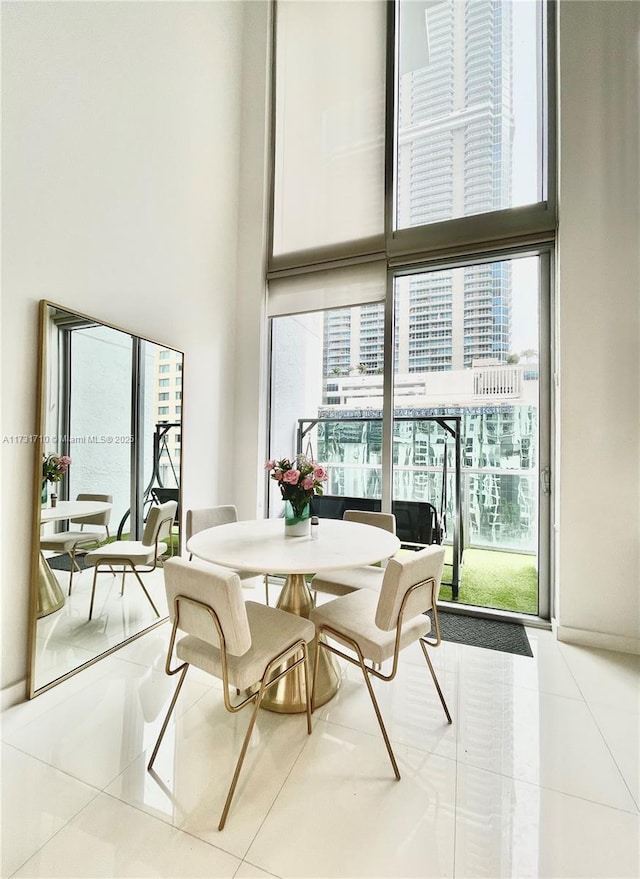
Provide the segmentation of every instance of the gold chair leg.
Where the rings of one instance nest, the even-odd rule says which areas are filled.
[[[266,605],[269,606],[269,576],[270,575],[266,574],[264,575],[265,593],[266,601]]]
[[[133,568],[133,572],[138,580],[140,584],[143,591],[151,605],[157,617],[161,616],[157,608],[147,590],[139,574],[135,568]]]
[[[218,826],[219,832],[224,828],[231,803],[237,784],[251,736],[258,714],[263,695],[265,690],[266,676],[262,678],[260,689],[257,696],[251,718],[245,736],[237,763]]]
[[[260,684],[251,718],[245,736],[225,803],[218,827],[219,831],[223,831],[234,794],[260,707],[274,663],[273,661],[267,668]],[[307,699],[307,722],[308,734],[312,733],[311,720],[311,697],[309,684],[308,648],[306,642],[302,647],[304,658],[303,664],[304,668]],[[293,666],[290,671],[294,670],[297,666]]]
[[[389,757],[395,774],[396,780],[400,780],[401,777],[393,751],[386,730],[374,691],[363,659],[359,650],[358,653],[359,664],[361,668],[378,721]]]
[[[181,688],[186,676],[189,667],[186,663],[180,677],[170,704],[149,762],[147,768],[150,771],[155,760],[161,743],[168,725],[170,717],[176,704]]]
[[[121,596],[125,595],[124,594],[125,581],[126,569],[126,565],[123,565],[122,571],[121,590]]]
[[[311,718],[312,709],[311,696],[312,691],[311,689],[309,675],[309,654],[308,645],[306,642],[303,647],[304,660],[303,665],[305,682],[306,702],[307,726],[308,734],[310,735],[312,731]]]
[[[91,596],[89,614],[88,620],[92,620],[92,612],[93,610],[95,593],[97,576],[98,572],[98,564],[94,568],[94,572]]]
[[[423,640],[420,638],[420,644],[437,691],[449,725],[453,722],[445,700],[434,669],[427,652],[427,648]]]
[[[317,633],[314,656],[314,666],[311,695],[311,711],[314,712],[314,704],[318,669],[319,667],[319,657],[321,645],[320,633]]]
[[[68,596],[70,596],[72,591],[72,587],[74,568],[75,561],[74,554],[74,549],[68,554],[70,558],[70,572],[68,590]]]

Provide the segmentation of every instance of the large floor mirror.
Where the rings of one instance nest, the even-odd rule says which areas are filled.
[[[164,556],[180,552],[180,513],[183,353],[47,301],[40,302],[39,420],[34,491],[33,543],[28,697],[33,697],[127,643],[167,618],[161,564],[140,564],[140,580],[131,568],[124,577],[122,564],[100,569],[95,581],[90,554],[115,541],[147,540],[151,510],[174,500],[178,505],[173,519],[164,525],[161,546]]]

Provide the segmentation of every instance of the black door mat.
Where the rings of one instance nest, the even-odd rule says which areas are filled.
[[[70,572],[71,566],[71,557],[65,553],[63,554],[47,558],[46,561],[51,569]],[[86,566],[85,564],[83,555],[76,555],[76,561],[80,569],[84,570]]]
[[[453,642],[494,650],[532,657],[533,653],[524,626],[518,623],[488,619],[442,611],[440,608],[438,616],[442,639]]]

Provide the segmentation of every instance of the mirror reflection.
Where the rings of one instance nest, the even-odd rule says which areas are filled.
[[[179,519],[183,353],[44,301],[40,311],[41,349],[39,459],[43,477],[39,490],[39,533],[34,536],[33,613],[31,640],[30,694],[34,695],[136,637],[167,617],[161,560],[180,551]]]

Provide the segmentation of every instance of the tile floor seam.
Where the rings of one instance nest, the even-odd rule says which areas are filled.
[[[84,780],[72,774],[67,770],[48,762],[41,757],[24,750],[13,743],[6,742],[2,742],[3,746],[12,748],[21,754],[31,759],[52,770],[61,774],[75,782],[93,790],[98,794],[104,791],[103,789],[90,782]]]
[[[289,779],[302,754],[309,745],[318,722],[323,722],[320,717],[316,718],[316,722],[314,725],[312,716],[312,731],[311,735],[306,735],[304,742],[297,756],[293,762],[288,772],[285,776],[272,801],[263,819],[258,826],[254,835],[249,842],[242,858],[242,862],[249,851],[257,838],[275,805],[285,785]],[[260,866],[258,869],[262,869]]]
[[[482,772],[486,772],[517,783],[564,796],[580,801],[589,803],[596,806],[612,810],[618,813],[640,817],[640,812],[623,808],[572,793],[547,785],[540,784],[502,772],[468,763],[462,763],[466,768]]]
[[[260,871],[266,875],[274,878],[272,879],[282,879],[276,874],[272,873],[268,871],[256,864],[244,859],[243,858],[234,875],[233,879],[236,879],[238,873],[244,865],[246,865]]]
[[[341,729],[347,729],[353,732],[361,733],[371,739],[379,739],[384,748],[384,740],[379,729],[370,732],[355,726],[351,726],[347,723],[342,723],[336,720],[330,720],[326,718],[319,718],[324,723],[339,727]],[[387,729],[389,740],[395,747],[402,748],[411,748],[415,751],[419,751],[424,754],[433,754],[434,757],[441,757],[445,760],[453,760],[457,761],[457,757],[447,757],[443,754],[439,754],[435,751],[431,751],[427,748],[423,748],[413,743],[411,744],[394,739]],[[456,742],[456,752],[457,750],[457,740]]]
[[[206,845],[225,855],[236,859],[240,861],[238,869],[242,862],[242,858],[202,837],[197,835],[182,827],[178,827],[170,821],[166,821],[128,801],[124,800],[113,794],[103,790],[99,793],[124,806],[133,809],[139,814],[145,818],[149,818],[163,827],[174,831]]]
[[[324,719],[320,718],[321,722],[354,732],[366,736],[371,739],[380,741],[383,756],[387,753],[384,745],[384,741],[379,730],[372,732],[368,732],[362,729],[332,720]],[[441,754],[424,748],[412,743],[412,744],[396,740],[389,735],[389,739],[396,748],[405,748],[409,751],[412,750],[451,762],[457,763],[457,757],[453,757]]]
[[[640,798],[636,798],[628,783],[624,773],[604,734],[596,717],[591,708],[590,702],[585,700],[585,703],[591,717],[595,724],[599,734],[621,778],[623,783],[636,807],[636,809],[640,815]]]
[[[11,879],[17,873],[24,868],[26,864],[48,845],[64,830],[77,818],[81,815],[84,810],[100,796],[102,792],[94,788],[95,794],[90,801],[86,803],[73,815],[68,818],[61,827],[60,827],[19,865],[10,875],[7,879]]]
[[[457,757],[457,735],[456,738],[456,754],[454,780],[454,796],[453,819],[453,841],[452,864],[452,879],[455,879],[456,875],[456,860],[457,842],[458,820],[458,789],[459,763]]]
[[[592,704],[597,704],[607,708],[611,707],[606,703],[588,699],[579,683],[563,650],[560,647],[558,651],[570,674],[578,690],[581,694],[585,705],[591,717],[595,724],[599,734],[616,768],[625,788],[628,792],[631,798],[632,802],[636,805],[636,809],[640,812],[640,798],[636,798],[633,793],[619,764],[610,746],[592,709]]]

